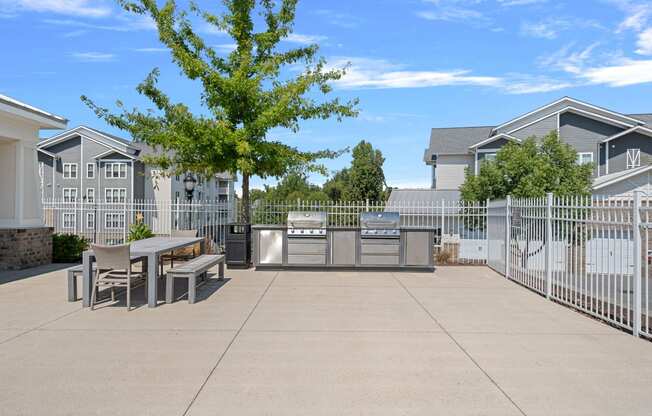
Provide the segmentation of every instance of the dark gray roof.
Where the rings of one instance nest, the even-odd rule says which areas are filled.
[[[424,156],[424,161],[429,162],[431,154],[467,154],[469,151],[469,146],[488,138],[494,126],[477,126],[475,127],[436,128],[431,129],[430,144]]]
[[[634,118],[643,122],[649,125],[652,125],[652,114],[647,113],[645,114],[628,114],[628,116]]]
[[[458,202],[461,198],[461,193],[457,190],[412,189],[393,189],[386,204],[385,211],[393,211],[401,213],[403,215],[425,215],[432,216],[436,213],[442,213],[442,200],[445,213],[453,213],[458,211]]]
[[[459,190],[445,190],[423,189],[393,189],[388,200],[388,205],[408,204],[435,204],[442,201],[459,201],[461,194]]]
[[[87,126],[83,126],[87,129],[93,131],[97,133],[111,138],[124,144],[128,146],[132,146],[133,142],[130,140],[125,139],[103,131],[93,128]]]

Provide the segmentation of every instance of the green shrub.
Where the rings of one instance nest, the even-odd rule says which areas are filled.
[[[128,241],[130,242],[144,239],[154,237],[154,233],[151,230],[146,224],[141,221],[136,222],[130,225],[129,230]]]
[[[53,234],[53,262],[58,263],[72,263],[81,261],[83,251],[87,249],[90,242],[84,237],[72,234]]]

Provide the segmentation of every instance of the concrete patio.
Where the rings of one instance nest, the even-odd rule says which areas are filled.
[[[546,300],[483,267],[441,267],[433,274],[370,272],[275,272],[227,271],[226,281],[211,280],[198,291],[198,303],[190,306],[185,300],[153,309],[145,308],[142,290],[135,297],[140,307],[128,314],[123,306],[103,304],[97,311],[81,310],[81,302],[65,302],[65,271],[47,268],[25,273],[3,274],[0,286],[0,415],[339,415],[347,414],[428,415],[649,415],[652,411],[652,345]]]

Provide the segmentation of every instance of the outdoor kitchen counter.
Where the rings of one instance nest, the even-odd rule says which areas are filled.
[[[426,228],[400,227],[400,238],[361,238],[360,227],[350,227],[332,226],[326,227],[326,237],[288,237],[288,226],[275,224],[258,224],[252,226],[253,234],[253,255],[255,267],[262,269],[283,269],[300,268],[331,269],[354,268],[434,271],[433,253],[434,245],[434,230]]]

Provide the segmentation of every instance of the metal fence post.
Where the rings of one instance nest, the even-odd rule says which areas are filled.
[[[553,237],[552,232],[552,216],[553,194],[548,192],[546,200],[546,241],[545,250],[546,284],[546,298],[550,299],[552,290],[552,270],[553,266],[552,249],[552,241]]]
[[[511,234],[511,196],[508,195],[506,199],[505,210],[506,227],[505,234],[505,277],[510,279],[510,268]]]
[[[640,208],[641,210],[641,196],[639,191],[635,191],[633,201],[633,221],[632,223],[634,240],[633,245],[634,254],[633,258],[634,264],[634,270],[633,277],[634,281],[633,288],[633,319],[632,328],[633,336],[638,337],[641,326],[641,315],[642,265],[642,248],[641,225]]]

